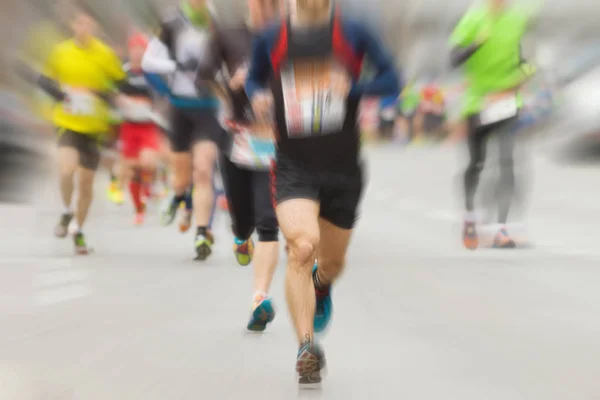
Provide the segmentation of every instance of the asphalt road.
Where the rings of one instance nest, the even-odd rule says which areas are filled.
[[[220,214],[216,222],[217,243],[214,256],[204,264],[192,262],[192,234],[180,235],[174,227],[160,228],[155,205],[145,227],[132,227],[130,205],[118,207],[104,200],[104,182],[100,182],[86,233],[96,253],[87,257],[73,257],[72,242],[52,238],[53,226],[61,210],[52,173],[35,183],[33,206],[0,206],[0,400],[106,400],[199,399],[222,400],[352,399],[573,400],[600,399],[600,248],[598,244],[598,187],[600,169],[596,166],[561,166],[550,161],[542,150],[530,151],[526,170],[528,201],[521,207],[534,247],[526,250],[469,252],[460,247],[460,203],[457,198],[457,174],[463,163],[463,153],[454,148],[421,149],[390,146],[369,149],[370,179],[360,221],[350,250],[347,271],[334,290],[335,320],[324,342],[330,370],[321,392],[298,392],[294,374],[296,347],[283,296],[283,259],[271,290],[280,312],[266,333],[257,336],[245,332],[251,297],[251,269],[236,266],[232,253],[227,215]]]

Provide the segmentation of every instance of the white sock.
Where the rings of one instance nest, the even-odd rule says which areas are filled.
[[[475,212],[471,212],[473,211],[469,212],[466,212],[465,215],[465,221],[468,222],[476,222],[476,216]]]
[[[71,206],[65,206],[64,210],[64,214],[73,214],[73,211]]]
[[[268,293],[263,292],[259,291],[256,291],[253,298],[256,299],[260,297],[265,298],[269,298]]]

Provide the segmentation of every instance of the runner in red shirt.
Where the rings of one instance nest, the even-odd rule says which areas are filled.
[[[127,73],[128,84],[122,92],[126,96],[124,104],[120,106],[124,121],[121,126],[120,136],[122,144],[123,167],[126,171],[125,175],[129,182],[129,187],[136,212],[134,223],[139,224],[143,223],[145,208],[145,198],[157,167],[159,157],[160,137],[159,129],[153,119],[153,101],[151,89],[146,81],[140,64],[148,42],[146,37],[138,34],[131,37],[128,44],[129,50],[129,62],[125,64],[124,69]]]

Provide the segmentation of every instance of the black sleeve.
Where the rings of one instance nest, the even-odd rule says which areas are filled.
[[[62,90],[57,82],[49,78],[44,75],[40,75],[37,80],[38,86],[57,101],[62,101],[65,99],[66,95]]]
[[[482,44],[474,45],[476,44],[465,47],[456,47],[452,49],[451,54],[451,67],[457,67],[461,65],[469,59],[474,53],[478,51]]]
[[[170,58],[174,60],[176,59],[175,54],[175,42],[176,28],[177,20],[170,20],[162,23],[156,36],[167,48],[169,53]]]

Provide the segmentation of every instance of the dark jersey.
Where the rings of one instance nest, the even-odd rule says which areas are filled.
[[[215,66],[220,66],[224,65],[228,78],[232,77],[240,67],[241,69],[249,63],[251,52],[253,34],[247,26],[243,26],[227,28],[214,23],[213,27],[212,46],[213,52],[216,56]],[[225,84],[224,86],[228,93],[232,108],[230,118],[235,122],[241,124],[246,124],[251,123],[254,119],[249,99],[244,89],[233,91]],[[199,72],[196,85],[201,86],[203,81],[214,79],[218,71]]]
[[[359,148],[358,108],[362,94],[394,95],[399,92],[398,80],[390,58],[381,48],[380,44],[360,25],[342,20],[336,16],[330,23],[320,27],[300,28],[293,27],[288,20],[266,31],[254,43],[252,61],[246,89],[250,97],[259,90],[263,90],[270,83],[274,101],[275,122],[278,135],[278,154],[291,159],[308,169],[316,170],[349,171],[358,166]],[[373,59],[378,74],[373,81],[366,85],[358,82],[361,72],[363,57],[368,54]],[[348,75],[353,80],[351,93],[336,93],[332,85],[331,76],[338,73]]]
[[[130,65],[127,63],[122,67],[126,73],[126,84],[121,86],[121,93],[128,96],[140,98],[145,98],[152,102],[153,97],[152,90],[146,79],[142,70],[137,71],[131,69]]]

